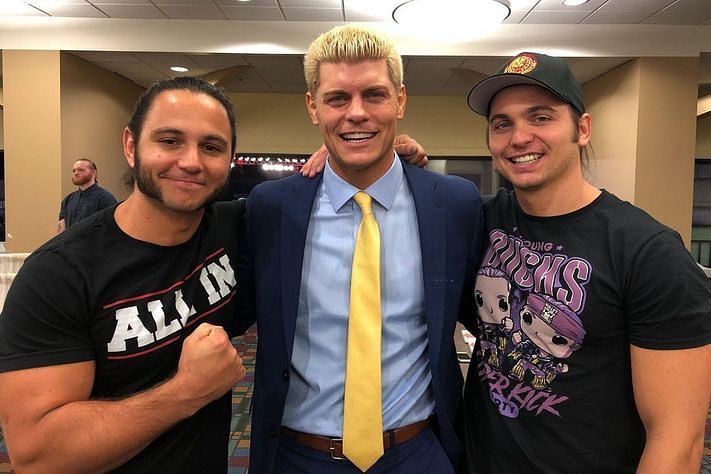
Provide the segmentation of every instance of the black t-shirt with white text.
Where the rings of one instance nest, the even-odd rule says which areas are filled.
[[[221,326],[232,332],[234,328],[236,278],[234,272],[244,204],[235,201],[208,206],[196,232],[190,240],[180,245],[165,247],[133,239],[120,230],[113,217],[115,207],[97,213],[49,241],[28,257],[9,290],[0,322],[0,372],[93,360],[97,366],[91,399],[112,399],[125,397],[150,388],[172,376],[176,371],[183,341],[202,321]],[[231,396],[229,392],[167,431],[115,472],[225,472],[227,468],[227,448],[231,415]]]

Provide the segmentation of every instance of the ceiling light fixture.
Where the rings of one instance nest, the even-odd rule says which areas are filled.
[[[20,15],[30,10],[34,11],[34,9],[26,4],[20,0],[11,0],[3,2],[0,6],[0,16],[6,16]]]
[[[507,0],[410,0],[399,5],[393,10],[392,15],[394,21],[401,25],[425,27],[427,32],[434,25],[442,25],[449,29],[458,28],[470,28],[475,25],[498,24],[504,21],[510,14],[510,7]]]
[[[589,2],[589,0],[562,0],[562,4],[566,6],[576,6],[584,4]]]
[[[511,13],[511,9],[508,0],[411,0],[400,4],[393,11],[392,16],[394,21],[399,25],[410,35],[429,42],[444,43],[462,43],[472,41],[479,37],[492,34]]]
[[[189,70],[189,68],[181,66],[171,66],[170,69],[171,70],[175,72],[188,72]]]

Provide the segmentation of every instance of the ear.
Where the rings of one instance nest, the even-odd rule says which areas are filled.
[[[592,120],[590,114],[584,112],[581,116],[578,122],[578,146],[583,147],[587,145],[590,142],[592,130],[591,125]]]
[[[404,84],[400,86],[397,96],[398,108],[397,118],[401,120],[404,116],[406,103],[407,99],[407,95],[405,86]]]
[[[311,92],[307,92],[305,97],[306,107],[310,117],[313,125],[319,126],[319,121],[317,111],[317,106],[315,97],[313,96]]]
[[[124,152],[125,157],[130,167],[133,168],[135,161],[134,156],[135,158],[136,143],[134,140],[132,132],[130,131],[128,127],[125,127],[123,133],[122,139]]]

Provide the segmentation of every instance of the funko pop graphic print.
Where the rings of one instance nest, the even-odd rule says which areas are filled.
[[[584,308],[592,267],[589,262],[581,258],[563,254],[563,246],[548,242],[532,242],[496,229],[490,233],[490,244],[477,277],[475,296],[479,319],[478,370],[479,376],[488,382],[490,398],[502,416],[517,418],[522,411],[559,416],[559,406],[568,400],[567,394],[557,391],[556,381],[568,373],[577,350],[582,349],[586,332],[580,316]]]

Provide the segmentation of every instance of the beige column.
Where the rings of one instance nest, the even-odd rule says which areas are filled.
[[[596,157],[591,170],[591,179],[597,186],[605,188],[645,210],[658,220],[679,232],[688,247],[690,242],[693,195],[693,174],[696,140],[696,107],[698,80],[698,58],[640,58],[629,62],[585,84],[583,88],[587,106],[593,118],[593,145]]]
[[[61,184],[60,55],[60,51],[29,51],[3,50],[2,55],[4,106],[6,234],[6,250],[14,252],[25,252],[32,251],[55,234],[62,191]]]

